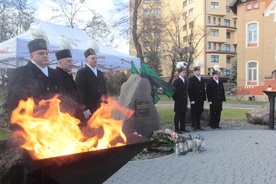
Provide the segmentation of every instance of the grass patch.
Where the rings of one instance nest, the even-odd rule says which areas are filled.
[[[4,129],[0,128],[0,140],[4,140],[10,138],[11,138],[12,134],[13,133],[9,131]]]
[[[245,120],[247,119],[245,113],[251,110],[249,109],[245,109],[229,108],[225,108],[222,110],[221,119],[222,120]],[[159,106],[161,107],[157,107],[157,111],[160,119],[160,122],[173,122],[174,114],[173,107],[169,106]]]

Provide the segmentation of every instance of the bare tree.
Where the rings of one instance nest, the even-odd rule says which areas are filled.
[[[90,37],[103,43],[109,46],[116,47],[116,45],[112,45],[114,40],[114,34],[110,31],[110,27],[102,15],[101,15],[94,10],[90,8],[88,0],[50,0],[55,5],[50,6],[53,12],[53,16],[51,17],[51,21],[60,23],[61,22],[72,28],[80,29],[85,31]]]
[[[17,0],[12,1],[8,0],[0,0],[0,40],[1,42],[9,39],[16,36],[21,33],[27,30],[28,29],[30,24],[33,20],[33,14],[35,10],[35,9],[27,4],[27,0]]]
[[[166,66],[171,68],[171,75],[168,83],[172,83],[175,74],[176,68],[176,62],[183,61],[187,62],[186,71],[186,76],[189,77],[190,73],[190,67],[193,63],[196,58],[201,54],[205,47],[200,47],[201,42],[206,35],[205,31],[201,27],[195,26],[197,17],[189,18],[182,18],[183,16],[180,11],[175,11],[170,11],[164,21],[164,27],[163,32],[166,36],[164,41],[163,39],[163,44],[164,42],[166,47],[164,52],[168,53],[168,57],[170,58],[170,62],[163,62],[162,64],[166,65]],[[189,24],[189,29],[187,28]],[[185,35],[185,37],[181,36]]]

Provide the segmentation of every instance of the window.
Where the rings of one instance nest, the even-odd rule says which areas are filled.
[[[183,14],[183,18],[186,19],[187,17],[187,12],[184,12]]]
[[[213,17],[213,24],[216,24],[216,17]]]
[[[226,51],[230,51],[230,45],[228,44],[224,44],[224,50]]]
[[[186,7],[187,5],[187,0],[183,1],[183,7]]]
[[[189,40],[192,41],[194,37],[194,35],[192,34],[189,35]]]
[[[253,5],[254,9],[257,9],[258,7],[258,2],[254,2]]]
[[[230,26],[230,20],[226,19],[224,21],[224,25],[226,26]]]
[[[154,36],[157,36],[155,37],[160,36],[162,35],[162,32],[159,30],[157,30],[154,32]]]
[[[219,3],[217,2],[211,2],[211,9],[219,9]]]
[[[161,14],[161,8],[155,8],[154,10],[154,14]]]
[[[257,80],[257,63],[255,62],[250,62],[246,65],[248,65],[248,81],[251,82],[256,82]]]
[[[157,54],[156,52],[157,58],[161,58],[161,52],[157,52]]]
[[[161,19],[154,19],[153,22],[153,24],[157,25],[161,25]]]
[[[237,45],[234,45],[234,52],[238,51],[237,50]]]
[[[236,21],[234,21],[234,26],[236,29]]]
[[[219,56],[217,55],[211,55],[211,62],[219,62]]]
[[[221,49],[221,43],[218,43],[218,51],[222,50]]]
[[[230,32],[227,32],[226,34],[226,38],[229,39],[230,39],[231,36],[229,35],[231,35]]]
[[[224,69],[224,75],[226,76],[230,76],[230,70],[228,69]]]
[[[218,18],[218,25],[221,25],[221,18]]]
[[[216,45],[218,44],[214,43],[213,44],[213,50],[216,50]]]
[[[189,10],[189,16],[193,15],[194,13],[194,12],[193,8]]]
[[[186,23],[183,27],[183,31],[186,31],[187,29],[187,25]]]
[[[206,43],[208,44],[207,47],[209,51],[211,48],[211,42]]]
[[[150,10],[148,9],[144,9],[144,15],[149,15],[150,14]]]
[[[226,6],[226,12],[230,12],[230,7],[228,6]]]
[[[249,25],[248,23],[247,30],[248,28],[247,35],[248,33],[247,37],[248,36],[247,40],[248,44],[257,43],[258,34],[257,27],[257,23],[250,23]]]
[[[149,32],[145,32],[142,34],[146,37],[150,35]]]
[[[252,8],[251,4],[247,4],[247,10],[251,10]]]
[[[144,4],[150,4],[150,0],[144,0]]]
[[[190,29],[194,28],[194,22],[193,21],[189,23],[189,27]]]
[[[184,36],[183,38],[183,42],[188,42],[188,36]]]
[[[146,41],[143,42],[144,47],[149,47],[150,46],[150,42]]]
[[[154,3],[161,3],[161,0],[154,0]]]
[[[207,19],[208,24],[212,23],[211,22],[211,17],[209,15]]]
[[[189,3],[192,3],[193,1],[194,0],[189,0]]]
[[[231,64],[231,59],[232,58],[228,57],[227,56],[226,61],[227,64]]]
[[[217,29],[211,29],[211,31],[210,35],[213,36],[219,36],[219,30]]]

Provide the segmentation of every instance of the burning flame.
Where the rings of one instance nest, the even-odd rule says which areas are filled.
[[[22,137],[24,141],[21,147],[29,151],[35,158],[39,159],[48,158],[65,155],[96,150],[125,145],[127,140],[125,135],[122,130],[123,120],[116,120],[112,118],[113,114],[116,112],[123,114],[125,119],[131,117],[134,111],[132,110],[121,107],[115,100],[109,99],[109,104],[101,104],[101,106],[93,115],[89,120],[86,128],[87,132],[83,133],[79,127],[80,121],[66,113],[60,112],[60,101],[56,95],[55,97],[49,100],[41,100],[38,105],[35,105],[34,100],[30,98],[25,101],[21,100],[17,108],[12,112],[11,119],[11,123],[19,125],[24,130],[19,130],[15,132],[15,135]]]

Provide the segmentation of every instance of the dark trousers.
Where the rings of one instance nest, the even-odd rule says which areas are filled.
[[[221,115],[221,111],[212,111],[211,109],[210,114],[210,126],[213,127],[219,127],[220,119]]]
[[[175,130],[175,131],[180,130],[184,130],[185,129],[186,115],[186,111],[184,112],[175,112],[174,120]],[[179,128],[180,126],[180,129]]]
[[[201,116],[202,112],[195,112],[191,111],[191,117],[192,127],[195,128],[200,128],[201,127],[200,124]]]

